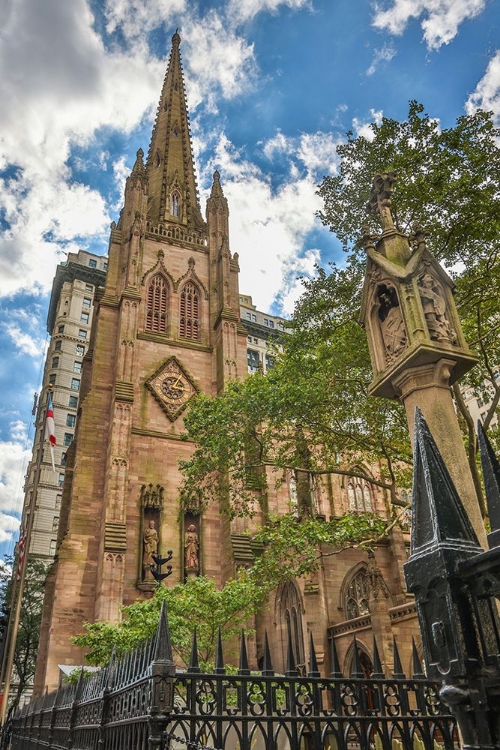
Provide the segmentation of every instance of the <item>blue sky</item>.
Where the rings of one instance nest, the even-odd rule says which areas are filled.
[[[334,173],[338,164],[335,148],[349,130],[369,134],[369,124],[385,116],[404,119],[410,99],[419,99],[444,128],[452,125],[459,116],[481,106],[500,115],[500,12],[496,0],[307,0],[71,0],[7,0],[0,8],[1,119],[0,123],[0,553],[11,551],[16,539],[23,484],[33,431],[31,413],[34,392],[38,390],[47,338],[45,323],[52,277],[65,252],[86,248],[103,255],[106,251],[110,221],[117,218],[125,180],[139,147],[147,150],[173,32],[179,29],[203,211],[214,168],[218,168],[230,207],[231,250],[239,252],[241,265],[240,290],[253,295],[257,307],[288,315],[300,291],[299,275],[314,273],[314,264],[340,258],[339,243],[314,218],[320,206],[314,189],[324,175]]]

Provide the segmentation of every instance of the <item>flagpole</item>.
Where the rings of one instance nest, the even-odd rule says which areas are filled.
[[[37,455],[34,481],[28,508],[28,521],[25,531],[25,544],[24,555],[19,573],[18,585],[13,587],[13,597],[17,593],[14,619],[9,618],[9,625],[7,635],[7,641],[8,649],[7,656],[2,665],[2,671],[0,677],[0,687],[3,680],[3,695],[0,708],[0,727],[5,727],[12,671],[14,662],[15,650],[20,621],[21,610],[29,553],[32,529],[33,525],[43,458],[45,435],[46,416],[42,428],[40,444]],[[52,393],[52,383],[48,384],[48,395]]]

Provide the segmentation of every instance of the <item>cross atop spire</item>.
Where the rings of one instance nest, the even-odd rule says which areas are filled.
[[[161,94],[146,164],[149,188],[148,218],[151,222],[171,223],[198,230],[204,230],[205,226],[200,208],[191,142],[189,121],[180,52],[180,37],[177,30],[172,37],[172,47]]]

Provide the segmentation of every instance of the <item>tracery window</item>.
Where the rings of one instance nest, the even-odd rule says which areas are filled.
[[[147,294],[146,323],[146,330],[163,333],[166,331],[167,315],[168,286],[166,280],[162,274],[156,274],[151,280],[148,287]]]
[[[295,664],[299,671],[304,669],[305,662],[304,641],[302,627],[302,608],[300,602],[300,596],[293,580],[281,585],[278,595],[280,620],[286,626],[282,634],[282,650],[283,654],[287,654],[288,643],[291,642]]]
[[[345,592],[344,608],[347,619],[352,619],[369,614],[369,578],[367,570],[363,567],[353,576]]]
[[[189,282],[184,285],[180,295],[180,309],[179,332],[180,337],[195,340],[199,339],[200,321],[200,296],[198,288],[193,282]]]
[[[349,507],[349,512],[373,512],[373,507],[370,484],[366,480],[355,477],[349,478],[347,490]]]
[[[174,191],[171,195],[171,215],[176,217],[180,217],[180,196],[178,192]]]

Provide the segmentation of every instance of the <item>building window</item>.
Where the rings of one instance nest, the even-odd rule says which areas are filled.
[[[85,348],[83,345],[77,344],[76,347],[76,352],[78,356],[84,356],[85,352]]]
[[[83,302],[83,307],[86,308],[90,308],[91,304],[91,299],[89,298],[84,297]]]
[[[55,347],[54,347],[56,351],[60,351],[62,346],[62,342],[61,340],[57,340],[55,343]]]
[[[66,423],[66,425],[70,427],[74,427],[76,422],[76,415],[72,414],[67,414]]]
[[[53,556],[55,555],[56,551],[56,540],[51,540],[49,550],[49,554]]]
[[[51,363],[52,368],[57,368],[59,365],[59,357],[53,357],[52,360],[52,365]]]
[[[191,282],[187,282],[183,288],[180,297],[180,310],[179,333],[181,337],[195,340],[199,338],[199,291],[197,286]]]
[[[257,371],[259,366],[259,354],[256,350],[247,349],[247,358],[248,372],[252,373]]]
[[[273,320],[269,320],[269,326],[270,328],[274,328],[274,322]]]
[[[162,274],[156,274],[151,280],[148,287],[147,298],[146,323],[146,330],[163,333],[166,331],[168,287],[166,280]]]
[[[85,283],[85,290],[91,292],[93,291],[93,287],[92,285],[87,283],[86,285]]]
[[[82,312],[81,315],[81,319],[80,319],[84,324],[88,324],[89,322],[89,313],[85,312]]]
[[[57,531],[59,523],[59,516],[54,516],[53,518],[52,527],[52,531]]]
[[[247,312],[246,314],[246,318],[249,320],[251,320],[251,313]]]
[[[171,215],[176,217],[180,217],[180,196],[178,192],[174,191],[171,196]]]
[[[52,373],[50,376],[49,381],[53,386],[56,382],[56,379],[57,377],[55,373]]]
[[[65,451],[63,454],[62,452],[61,458],[60,465],[64,467],[65,465],[66,467],[67,455]]]
[[[64,482],[64,476],[65,476],[63,472],[61,472],[60,474],[59,472],[58,482],[58,486],[61,487],[63,486]]]
[[[256,314],[252,314],[251,317],[252,322],[256,322],[257,321],[257,317]]]
[[[107,261],[106,263],[105,261],[103,264],[103,270],[106,271],[107,271],[108,265]]]
[[[93,268],[97,268],[97,261],[94,259],[89,259],[89,267]]]
[[[373,508],[370,485],[367,481],[356,477],[352,477],[348,479],[347,495],[348,493],[349,512],[372,512]]]
[[[255,338],[253,338],[253,343],[257,345],[258,345],[258,338],[253,337]]]
[[[73,371],[77,373],[81,373],[82,369],[82,362],[80,361],[75,361],[73,367]]]
[[[253,337],[249,336],[248,335],[247,340],[250,343],[252,343],[252,338]]]
[[[64,446],[70,446],[73,439],[73,434],[71,433],[65,433],[64,436]],[[67,415],[70,416],[72,415]]]
[[[266,367],[266,371],[269,370],[274,369],[274,358],[266,354],[265,359]]]
[[[63,333],[64,331],[64,325],[59,325],[58,328],[58,333]]]
[[[72,408],[77,408],[78,404],[78,398],[75,396],[71,396],[73,395],[69,396],[69,407]]]
[[[56,496],[55,505],[55,509],[59,509],[61,506],[62,499],[62,495],[61,494],[57,494]]]
[[[346,615],[346,619],[352,619],[369,614],[369,578],[367,570],[364,567],[354,575],[347,588],[345,594],[344,608]]]
[[[265,326],[269,326],[269,320],[266,318],[264,318],[264,322],[263,320]]]
[[[277,593],[278,620],[280,627],[282,653],[286,654],[290,645],[291,645],[296,668],[304,674],[305,658],[304,642],[302,624],[302,609],[299,592],[294,582],[290,581],[279,586]]]
[[[86,339],[87,337],[87,331],[83,329],[79,329],[78,336],[78,337],[82,339]]]
[[[72,378],[71,383],[71,389],[74,390],[78,391],[80,388],[80,380],[76,378]]]

